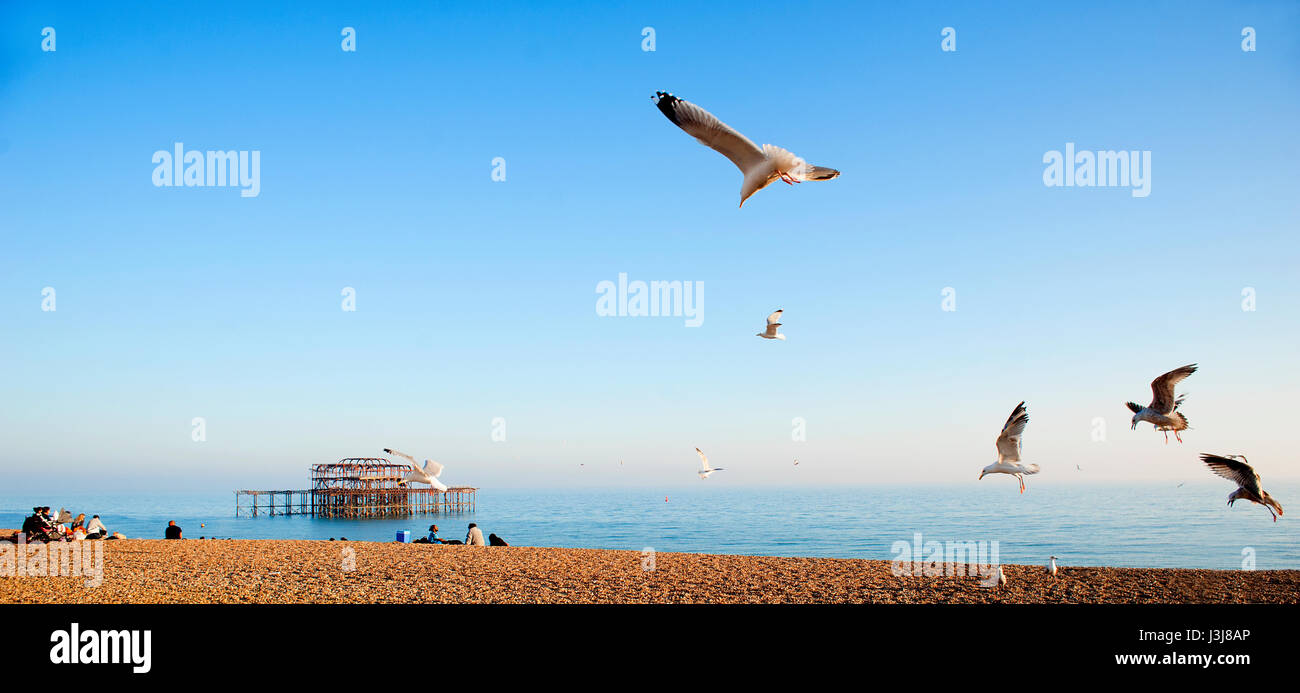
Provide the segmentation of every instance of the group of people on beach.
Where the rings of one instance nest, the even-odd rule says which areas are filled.
[[[99,516],[95,514],[87,523],[85,513],[81,513],[74,518],[68,510],[62,509],[55,515],[49,506],[33,506],[33,514],[25,518],[20,532],[27,542],[48,542],[73,541],[116,538],[116,535],[110,535]]]
[[[29,542],[52,542],[124,538],[121,534],[108,532],[99,515],[93,515],[88,522],[84,512],[74,517],[68,510],[62,509],[55,515],[49,506],[36,506],[31,516],[25,517],[20,534]],[[469,523],[465,540],[443,539],[438,536],[438,525],[430,525],[428,536],[418,539],[413,543],[424,543],[452,545],[509,546],[507,542],[495,534],[489,534],[486,540],[476,523]],[[165,539],[179,540],[183,538],[182,529],[172,520],[164,530]],[[19,534],[15,534],[10,540],[18,541]]]
[[[464,541],[452,539],[447,541],[437,536],[439,529],[436,524],[430,525],[428,536],[417,539],[414,543],[426,543],[451,545],[508,546],[507,542],[495,534],[490,534],[486,542],[481,531],[476,524],[471,522],[468,526],[467,536]]]

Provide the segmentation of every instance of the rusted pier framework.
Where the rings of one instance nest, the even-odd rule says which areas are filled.
[[[311,467],[311,490],[236,490],[236,516],[283,515],[311,515],[320,517],[356,519],[402,517],[418,514],[464,512],[474,510],[476,489],[472,487],[452,487],[444,491],[422,486],[417,487],[398,484],[411,469],[408,465],[395,463],[383,458],[348,458],[332,464],[316,464]]]

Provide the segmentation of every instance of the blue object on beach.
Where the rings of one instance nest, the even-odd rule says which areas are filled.
[[[396,541],[403,543],[411,543],[411,530],[400,530],[396,532]]]

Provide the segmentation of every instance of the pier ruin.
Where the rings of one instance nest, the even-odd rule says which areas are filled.
[[[347,458],[335,463],[311,465],[311,488],[303,490],[236,490],[236,515],[245,517],[291,515],[311,515],[316,517],[358,519],[405,517],[418,514],[441,514],[474,510],[476,487],[449,487],[446,491],[424,486],[417,487],[400,483],[410,470],[410,466],[383,458]]]

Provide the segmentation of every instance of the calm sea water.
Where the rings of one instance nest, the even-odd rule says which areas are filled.
[[[1300,568],[1300,517],[1284,517],[1274,524],[1265,509],[1245,502],[1226,508],[1229,484],[1055,485],[1032,482],[1022,497],[1013,483],[955,486],[881,486],[857,488],[730,488],[719,485],[655,490],[479,490],[476,512],[390,520],[330,520],[301,517],[235,518],[233,493],[165,495],[72,495],[37,498],[0,495],[0,527],[16,528],[34,504],[100,515],[109,529],[132,537],[161,538],[167,520],[175,519],[188,537],[283,538],[392,541],[397,530],[409,529],[419,537],[432,522],[440,525],[442,538],[463,538],[469,521],[518,545],[786,556],[892,559],[894,542],[912,542],[918,532],[924,541],[997,541],[1002,563],[1041,563],[1054,554],[1066,565],[1239,569],[1249,554],[1258,569]],[[1269,491],[1300,516],[1300,483],[1273,483]]]

